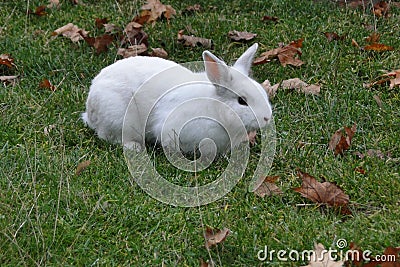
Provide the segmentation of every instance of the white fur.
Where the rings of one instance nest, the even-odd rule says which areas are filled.
[[[231,127],[233,133],[241,135],[239,130],[245,126],[247,132],[263,127],[271,118],[272,112],[267,95],[261,86],[253,80],[247,77],[258,45],[254,44],[240,57],[231,68],[208,51],[202,53],[206,72],[200,73],[195,73],[174,62],[156,57],[133,57],[121,60],[105,68],[93,79],[86,105],[86,112],[82,114],[82,118],[87,125],[96,131],[97,135],[101,138],[114,143],[122,143],[122,134],[124,130],[124,143],[139,143],[139,148],[144,146],[144,140],[148,143],[160,143],[164,146],[169,146],[178,141],[181,150],[187,153],[192,152],[204,138],[210,138],[214,141],[217,148],[217,153],[225,153],[230,147],[230,140],[224,128],[213,120],[200,118],[188,122],[187,118],[203,116],[210,117],[218,121],[225,127]],[[230,136],[234,145],[243,140],[243,136]],[[143,128],[150,110],[146,127],[146,138],[137,129]],[[245,97],[248,106],[239,104],[238,96]],[[123,131],[124,117],[126,113],[127,117]],[[133,104],[128,105],[134,95]],[[176,134],[181,129],[178,140]],[[221,108],[225,105],[231,108]],[[213,84],[223,85],[217,87]],[[166,120],[170,114],[170,119]]]

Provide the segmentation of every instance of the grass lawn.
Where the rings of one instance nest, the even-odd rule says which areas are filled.
[[[328,248],[339,239],[355,243],[365,250],[371,250],[374,255],[381,254],[387,246],[400,246],[400,87],[389,89],[389,84],[367,89],[362,86],[387,71],[400,69],[400,8],[393,7],[388,18],[375,18],[369,6],[364,10],[342,7],[331,1],[265,0],[243,1],[192,0],[188,1],[163,0],[179,12],[170,22],[163,20],[144,27],[151,47],[165,47],[170,59],[179,62],[201,60],[202,47],[189,48],[177,43],[177,32],[183,28],[214,41],[214,53],[229,62],[234,61],[250,44],[231,43],[226,34],[231,30],[255,32],[262,52],[304,37],[301,59],[306,63],[300,67],[282,66],[276,61],[253,67],[253,75],[258,82],[268,79],[273,83],[296,77],[311,84],[316,83],[322,86],[319,97],[281,90],[272,100],[277,136],[277,148],[270,174],[281,176],[277,184],[284,191],[284,195],[261,198],[247,190],[255,160],[250,159],[249,170],[232,191],[216,202],[196,208],[173,207],[154,200],[132,181],[121,147],[101,141],[80,121],[91,80],[103,68],[121,58],[116,55],[118,47],[112,46],[107,52],[98,54],[84,42],[73,43],[67,38],[51,36],[54,30],[71,22],[97,36],[104,32],[95,28],[94,19],[107,17],[110,22],[123,27],[135,16],[144,2],[121,0],[82,0],[78,6],[64,0],[59,9],[51,9],[46,16],[26,15],[28,11],[48,2],[36,0],[0,1],[0,54],[9,53],[15,60],[12,70],[0,65],[0,75],[20,75],[15,85],[0,85],[0,151],[0,266],[31,266],[38,265],[61,266],[199,266],[199,260],[213,260],[217,266],[298,266],[308,264],[304,260],[283,262],[275,256],[270,263],[257,259],[257,252],[265,247],[276,250],[311,250],[315,241]],[[319,207],[292,190],[302,184],[296,173],[298,168],[316,177],[338,184],[350,197],[351,215],[341,215],[332,209]],[[349,150],[335,158],[327,145],[333,133],[340,128],[357,122],[357,130]],[[351,45],[352,38],[362,46],[366,44],[365,38],[371,34],[373,28],[381,35],[380,42],[395,47],[394,51],[378,52],[361,50]],[[207,251],[203,234],[207,226],[214,228],[229,228],[231,233],[224,242]],[[160,172],[171,180],[182,178],[185,174],[175,169],[158,154],[156,159]],[[219,172],[226,162],[220,161],[201,174],[205,180]],[[391,155],[383,158],[368,156],[361,159],[354,152],[366,153],[370,148]],[[181,15],[180,10],[197,3],[203,7],[203,11],[190,15]],[[347,36],[345,40],[329,42],[322,32],[336,32]],[[78,163],[89,159],[92,163],[79,175],[75,174]],[[55,92],[38,86],[43,79],[48,79],[56,88]],[[260,21],[264,15],[279,17],[279,23]],[[365,174],[355,171],[356,167],[365,170]],[[377,105],[376,96],[382,101],[382,106]],[[251,157],[257,158],[256,146]]]

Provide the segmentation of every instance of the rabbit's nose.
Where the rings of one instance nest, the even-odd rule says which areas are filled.
[[[266,120],[267,124],[270,120],[270,118],[264,117],[265,118],[263,118],[265,122]]]

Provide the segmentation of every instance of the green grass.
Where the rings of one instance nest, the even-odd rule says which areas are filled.
[[[178,15],[169,22],[161,21],[144,27],[151,47],[165,47],[170,59],[179,62],[201,60],[202,47],[190,48],[180,46],[176,41],[177,31],[189,26],[200,36],[213,39],[216,54],[231,63],[247,48],[248,44],[232,44],[227,37],[227,32],[234,29],[255,32],[262,50],[275,48],[278,43],[304,38],[302,60],[307,63],[299,68],[283,67],[276,62],[253,67],[254,77],[261,82],[268,78],[272,83],[297,76],[306,82],[322,84],[321,96],[311,96],[281,91],[272,99],[278,140],[275,158],[270,175],[280,175],[279,185],[284,191],[284,195],[262,199],[246,191],[251,175],[250,170],[233,190],[219,201],[197,208],[184,208],[168,206],[153,199],[133,183],[124,160],[122,148],[99,140],[80,120],[91,79],[104,67],[115,61],[117,47],[111,47],[107,53],[97,55],[83,42],[75,44],[62,37],[50,37],[53,30],[71,22],[95,35],[101,33],[94,26],[94,18],[107,17],[110,22],[123,26],[131,20],[143,3],[132,1],[83,1],[84,5],[75,6],[64,0],[59,10],[52,10],[44,17],[27,16],[25,12],[47,1],[4,1],[0,3],[0,53],[10,53],[15,59],[16,69],[0,69],[0,75],[18,74],[21,78],[15,86],[8,85],[0,87],[0,148],[2,157],[0,163],[0,266],[22,266],[45,265],[71,266],[112,265],[127,266],[199,266],[199,259],[212,258],[218,266],[251,266],[268,265],[257,260],[257,252],[266,245],[273,250],[311,250],[314,242],[321,242],[327,247],[341,237],[379,255],[387,246],[400,246],[400,179],[399,172],[400,144],[400,95],[398,87],[391,90],[386,86],[366,90],[363,85],[381,74],[383,70],[400,69],[399,9],[392,8],[390,18],[375,18],[369,11],[346,9],[328,1],[165,1],[179,11],[191,4],[200,3],[204,8],[203,12],[188,16]],[[290,189],[300,185],[296,168],[340,185],[350,197],[353,216],[343,216],[330,209],[321,210],[310,202]],[[339,127],[358,123],[358,129],[349,151],[342,157],[335,157],[326,148],[331,136]],[[351,37],[361,44],[370,33],[363,25],[375,25],[381,36],[381,42],[396,47],[395,51],[381,53],[360,51],[351,45]],[[217,228],[228,227],[232,232],[225,242],[207,251],[204,246],[203,232],[206,226]],[[357,151],[364,153],[369,148],[391,153],[391,158],[383,160],[367,157],[361,160],[353,154]],[[171,180],[183,177],[160,156],[157,160]],[[322,33],[328,30],[348,35],[344,42],[328,42]],[[79,176],[74,175],[77,163],[91,159],[91,165]],[[201,175],[206,179],[218,172],[225,163],[219,162]],[[43,78],[49,79],[58,89],[54,92],[38,87]],[[280,262],[275,258],[272,264],[279,266],[299,266],[307,262]],[[260,18],[265,15],[280,17],[278,24],[262,22]],[[373,95],[378,95],[384,104],[381,109],[375,102]],[[358,165],[367,171],[365,176],[354,171]],[[47,135],[43,130],[50,125],[55,126]],[[307,143],[302,148],[297,145],[299,141]]]

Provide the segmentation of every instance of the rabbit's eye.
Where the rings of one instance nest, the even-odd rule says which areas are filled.
[[[247,106],[248,105],[246,101],[246,98],[244,97],[238,97],[238,102],[240,105],[244,105]]]

